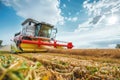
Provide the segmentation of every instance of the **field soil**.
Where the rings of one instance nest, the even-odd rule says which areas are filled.
[[[24,53],[12,54],[4,52],[0,52],[0,80],[120,80],[120,50],[118,49],[84,49],[66,50],[59,50],[51,49],[47,51],[49,52],[43,53]]]

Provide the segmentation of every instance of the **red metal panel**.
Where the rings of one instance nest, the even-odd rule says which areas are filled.
[[[33,44],[37,44],[38,46],[45,45],[50,46],[54,46],[56,48],[58,46],[67,47],[68,49],[72,49],[73,46],[71,42],[70,42],[67,44],[60,44],[56,42],[58,41],[54,41],[53,43],[41,41],[40,39],[37,41],[25,40],[20,41],[23,43]]]

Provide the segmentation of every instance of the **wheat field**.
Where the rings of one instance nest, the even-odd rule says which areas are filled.
[[[82,49],[64,50],[59,50],[51,49],[46,53],[23,53],[13,54],[6,52],[0,52],[0,80],[120,80],[120,50],[118,49]]]

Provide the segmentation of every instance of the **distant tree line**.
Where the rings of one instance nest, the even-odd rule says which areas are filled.
[[[0,40],[0,46],[2,46],[2,42],[4,41]]]
[[[116,47],[114,48],[120,48],[120,44],[116,44]]]

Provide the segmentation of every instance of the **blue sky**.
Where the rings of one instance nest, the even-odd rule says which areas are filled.
[[[21,29],[20,26],[20,22],[21,24],[22,20],[24,20],[24,19],[16,15],[16,12],[10,7],[5,6],[4,4],[0,3],[0,32],[1,40],[4,40],[4,44],[9,44],[10,43],[10,39],[12,39],[14,33],[20,30]]]
[[[120,19],[119,21],[120,15],[120,0],[117,0],[116,2],[113,0],[67,0],[35,0],[37,1],[31,0],[1,0],[0,5],[0,34],[1,38],[0,39],[4,40],[4,43],[2,44],[10,44],[10,39],[12,39],[14,34],[19,31],[21,30],[21,23],[27,18],[31,18],[41,21],[47,22],[56,26],[58,29],[57,39],[64,41],[72,41],[75,46],[75,48],[114,48],[117,43],[120,43],[120,25],[119,27]]]

